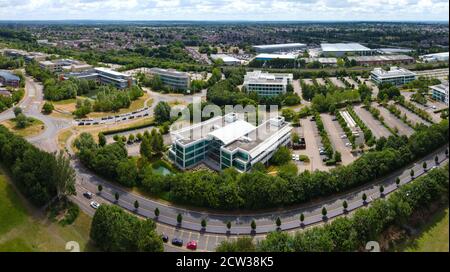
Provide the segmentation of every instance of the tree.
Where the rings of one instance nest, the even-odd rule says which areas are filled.
[[[134,207],[137,211],[139,207],[139,203],[138,200],[135,200],[134,205]]]
[[[449,155],[449,149],[446,149],[445,152],[445,156],[448,157]]]
[[[379,191],[382,196],[384,193],[384,187],[382,184],[379,188]]]
[[[277,217],[276,222],[277,227],[280,228],[281,224],[281,220],[280,217]]]
[[[336,151],[335,150],[334,159],[336,162],[341,162],[342,160],[342,156],[340,152]]]
[[[201,220],[201,225],[203,229],[205,229],[207,225],[207,221],[204,219]]]
[[[422,165],[425,172],[426,170],[427,172],[427,163],[424,161]]]
[[[70,195],[75,195],[76,191],[75,186],[75,173],[74,169],[70,166],[70,160],[64,156],[62,152],[57,154],[56,160],[55,169],[53,169],[53,175],[54,182],[56,186],[57,194],[58,199],[61,199]]]
[[[290,161],[291,159],[291,153],[288,147],[282,146],[276,151],[271,159],[271,162],[276,165],[282,165]]]
[[[180,214],[178,214],[177,217],[177,223],[180,224],[182,223],[183,216]]]
[[[142,157],[148,159],[146,160],[151,160],[153,151],[152,152],[152,148],[149,137],[146,137],[145,134],[141,142],[140,147],[140,153]]]
[[[303,213],[301,213],[299,219],[302,224],[303,224],[303,223],[305,219],[305,217]]]
[[[401,183],[400,178],[397,177],[395,181],[395,183],[398,185],[396,186],[400,185],[400,181]]]
[[[439,158],[437,154],[435,157],[435,164],[438,165],[439,163]]]
[[[231,223],[229,220],[226,224],[227,229],[230,230],[231,228]]]
[[[13,112],[16,118],[18,117],[18,115],[22,113],[22,109],[19,107],[15,107],[13,110]]]
[[[363,203],[366,203],[367,197],[367,196],[364,192],[362,196]]]
[[[344,201],[343,204],[344,211],[347,211],[348,205],[347,201]]]
[[[44,104],[42,109],[43,113],[48,114],[52,113],[52,112],[54,109],[54,105],[50,102],[45,102],[45,104]]]
[[[104,146],[106,145],[107,141],[105,136],[101,131],[98,135],[98,139],[99,145],[103,147]]]
[[[25,128],[28,124],[28,119],[23,113],[19,113],[15,119],[16,125],[17,128],[21,129]]]
[[[321,213],[322,211],[322,216],[325,218],[327,215],[327,211],[326,207],[323,207]]]
[[[413,169],[411,169],[410,174],[411,178],[413,179],[415,174]]]
[[[255,231],[256,229],[256,224],[255,220],[252,220],[251,223],[251,227],[252,231]]]
[[[116,204],[119,200],[119,198],[120,196],[118,192],[116,192],[115,194],[115,198]]]
[[[155,120],[158,124],[163,124],[163,123],[171,120],[170,115],[171,111],[171,107],[170,106],[167,102],[163,101],[160,101],[156,106],[154,110],[154,114]]]
[[[99,184],[97,189],[98,189],[99,194],[102,192],[103,188],[104,187],[100,184]]]
[[[155,208],[154,213],[155,217],[159,217],[160,212],[159,209],[160,208]]]

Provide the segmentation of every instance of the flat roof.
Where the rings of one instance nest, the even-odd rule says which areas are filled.
[[[272,49],[289,48],[302,47],[306,47],[306,44],[300,43],[286,43],[284,44],[275,44],[261,45],[257,45],[253,46],[253,48],[262,49]]]
[[[12,73],[8,71],[2,70],[0,70],[0,77],[4,78],[7,81],[20,81],[20,77],[19,77]]]
[[[414,58],[410,56],[404,55],[381,55],[379,56],[354,56],[348,57],[349,60],[364,61],[388,61],[407,60],[414,60]]]
[[[130,76],[123,73],[118,72],[107,68],[101,67],[97,67],[95,68],[94,69],[94,70],[110,74],[115,76],[128,77],[126,78],[130,77]]]
[[[148,70],[152,73],[155,73],[172,76],[178,77],[182,77],[187,78],[189,77],[188,73],[177,71],[173,69],[167,69],[157,68],[155,67]]]
[[[275,54],[261,53],[263,54],[259,54],[254,58],[259,59],[290,59],[294,60],[296,57],[296,55],[290,54]]]
[[[367,51],[371,51],[371,49],[364,46],[358,43],[321,43],[321,48],[323,52],[350,52]]]
[[[393,66],[387,71],[381,68],[375,68],[371,73],[381,78],[389,78],[403,76],[415,76],[417,75],[413,72],[404,68]]]
[[[225,62],[240,62],[242,61],[238,59],[231,56],[229,56],[225,54],[211,54],[211,58],[214,60],[221,59]]]
[[[213,131],[207,135],[212,136],[218,139],[224,143],[225,146],[248,134],[257,128],[253,125],[245,121],[241,120],[237,120],[231,123],[230,123],[223,127]]]
[[[449,85],[448,81],[444,81],[443,83],[436,85],[430,86],[430,88],[439,92],[444,93],[447,95],[449,94]]]

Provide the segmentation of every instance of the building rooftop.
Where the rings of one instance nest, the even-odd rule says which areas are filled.
[[[188,73],[177,71],[173,69],[163,69],[154,67],[149,70],[152,73],[164,74],[176,77],[180,77],[187,78],[189,77]]]
[[[237,120],[231,123],[230,123],[223,127],[213,131],[208,134],[208,135],[220,140],[221,141],[226,145],[227,145],[250,133],[251,132],[257,128],[253,125],[245,121],[241,120]]]
[[[306,47],[306,44],[298,43],[288,43],[284,44],[277,44],[261,45],[257,45],[253,46],[253,48],[258,49],[279,49],[293,47],[291,48],[302,47]]]
[[[349,60],[364,61],[387,61],[414,60],[414,58],[410,56],[404,55],[383,55],[379,56],[354,56],[348,57]]]
[[[20,77],[19,77],[16,75],[8,71],[2,70],[0,70],[0,77],[4,78],[7,81],[20,81]]]
[[[244,85],[251,84],[259,83],[260,84],[268,84],[272,83],[281,84],[287,84],[289,78],[292,79],[294,75],[290,74],[276,74],[264,72],[257,70],[258,71],[249,72],[245,75],[244,80]]]
[[[394,66],[392,67],[391,67],[389,71],[387,71],[381,68],[376,68],[371,72],[372,74],[377,76],[378,77],[386,78],[404,76],[416,76],[416,74],[404,68]]]
[[[321,48],[323,52],[351,52],[356,51],[354,52],[363,51],[371,51],[371,49],[364,46],[358,43],[321,43]]]
[[[216,60],[221,59],[225,62],[240,62],[242,61],[238,59],[231,56],[229,56],[225,54],[211,54],[211,59]]]
[[[262,53],[264,54],[259,54],[254,58],[259,59],[292,59],[292,60],[296,59],[297,56],[292,54],[272,54]]]
[[[93,69],[96,70],[94,71],[106,73],[114,76],[127,78],[130,77],[130,76],[123,73],[118,72],[107,68],[101,67],[97,67]]]
[[[429,87],[432,89],[438,91],[442,93],[444,93],[448,95],[449,93],[449,82],[447,81],[445,81],[440,84],[432,86]]]

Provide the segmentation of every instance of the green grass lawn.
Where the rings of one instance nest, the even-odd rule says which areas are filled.
[[[64,227],[56,223],[51,222],[46,216],[28,203],[18,194],[10,183],[2,168],[0,170],[0,252],[28,252],[32,251],[43,252],[56,252],[65,251],[65,246],[68,241],[75,241],[79,243],[82,251],[95,251],[95,249],[89,242],[89,235],[91,218],[82,212],[73,224]]]
[[[432,217],[430,221],[422,227],[419,234],[415,237],[406,242],[404,247],[402,251],[411,252],[449,252],[449,208],[447,207],[446,209],[442,209]]]

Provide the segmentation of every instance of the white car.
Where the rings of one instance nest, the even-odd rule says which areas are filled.
[[[344,144],[348,147],[353,146],[351,145],[353,144],[349,143]]]
[[[346,135],[343,135],[342,134],[341,139],[344,139],[348,137]]]
[[[92,201],[90,204],[91,207],[95,209],[97,209],[101,206],[100,205],[98,202]]]

